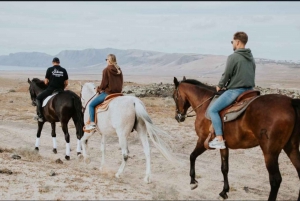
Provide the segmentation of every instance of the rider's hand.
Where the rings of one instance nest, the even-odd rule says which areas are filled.
[[[219,86],[216,86],[216,90],[217,92],[221,89],[220,88]]]

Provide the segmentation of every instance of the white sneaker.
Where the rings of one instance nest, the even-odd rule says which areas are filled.
[[[209,147],[212,148],[221,149],[225,149],[226,148],[225,144],[225,140],[221,141],[218,140],[218,138],[214,138],[210,143],[209,141]]]
[[[96,128],[96,125],[94,124],[90,124],[86,126],[85,129],[86,130],[92,130]]]

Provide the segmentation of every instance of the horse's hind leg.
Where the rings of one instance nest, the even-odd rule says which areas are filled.
[[[146,159],[146,175],[144,179],[144,180],[146,183],[150,183],[151,181],[151,170],[150,153],[150,149],[149,142],[146,129],[145,124],[138,123],[136,127],[136,131],[137,131],[140,137],[143,147]]]
[[[122,152],[122,162],[117,173],[114,175],[118,178],[119,178],[121,173],[124,171],[128,157],[127,141],[126,137],[127,137],[123,129],[119,131],[117,131],[117,133],[119,138],[119,142]]]
[[[227,192],[228,194],[230,186],[229,188],[228,176],[229,166],[228,162],[229,152],[228,148],[224,149],[222,149],[220,150],[221,156],[221,164],[222,162],[221,169],[224,178],[224,182],[223,191],[219,194],[223,199],[227,199],[228,197]]]
[[[68,130],[67,123],[63,122],[61,122],[62,128],[63,131],[65,135],[66,147],[66,154],[65,158],[66,160],[70,160],[70,136],[68,132]]]
[[[81,145],[80,141],[81,142],[80,140],[79,129],[82,129],[78,124],[79,121],[77,117],[75,116],[72,117],[75,127],[76,127],[77,144],[77,150],[76,148],[77,152],[77,156],[79,156],[81,153]]]
[[[57,149],[56,134],[56,123],[54,122],[51,123],[52,130],[51,135],[52,135],[53,145],[53,151],[56,155],[57,153]]]
[[[38,122],[37,139],[36,137],[35,150],[38,151],[39,151],[40,137],[41,133],[44,123],[45,122]]]
[[[279,188],[282,181],[282,178],[280,173],[278,161],[279,153],[264,153],[265,161],[267,169],[269,173],[269,180],[271,188],[271,189],[268,200],[271,201],[276,200]]]
[[[289,141],[287,145],[285,146],[284,150],[287,155],[290,159],[297,171],[299,179],[300,179],[300,158],[299,145],[299,140],[295,140],[294,142]],[[296,200],[300,201],[300,190],[299,188],[299,192],[298,199]]]

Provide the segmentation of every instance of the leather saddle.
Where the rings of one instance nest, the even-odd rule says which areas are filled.
[[[226,107],[222,110],[219,113],[220,116],[223,124],[226,122],[235,120],[238,117],[244,112],[250,103],[260,96],[260,91],[256,90],[248,90],[243,93],[237,97],[237,98],[233,103]],[[211,124],[209,131],[209,135],[205,141],[204,145],[206,149],[213,149],[208,147],[208,142],[211,141],[215,136],[214,130]],[[209,108],[213,103],[220,95],[215,95],[215,96],[208,107]],[[205,117],[210,120],[211,120],[206,110]]]

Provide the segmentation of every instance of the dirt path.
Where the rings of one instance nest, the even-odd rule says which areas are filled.
[[[171,134],[173,139],[168,142],[173,144],[172,149],[185,163],[184,167],[174,167],[167,162],[155,147],[151,143],[152,184],[145,184],[143,180],[145,173],[145,159],[141,143],[135,131],[128,137],[129,143],[130,157],[124,172],[119,180],[114,177],[121,163],[121,153],[116,136],[111,136],[107,139],[106,166],[103,172],[99,172],[100,160],[100,135],[94,135],[89,142],[89,152],[92,162],[87,165],[76,158],[76,137],[73,122],[68,123],[71,139],[71,161],[64,160],[65,150],[65,141],[61,127],[57,123],[57,134],[58,154],[52,153],[51,127],[49,123],[45,124],[42,132],[39,155],[33,152],[36,135],[37,124],[32,119],[36,109],[30,105],[30,101],[27,82],[20,80],[15,80],[0,78],[0,102],[1,106],[0,117],[0,132],[1,136],[0,147],[0,170],[11,170],[12,174],[4,171],[0,175],[0,198],[4,200],[20,199],[49,200],[84,200],[91,199],[106,200],[110,199],[117,200],[125,199],[144,200],[160,199],[167,200],[216,200],[223,187],[223,177],[220,170],[221,164],[219,151],[208,151],[197,158],[196,165],[196,172],[199,184],[198,188],[190,191],[189,162],[189,156],[196,144],[197,138],[194,129],[194,118],[188,119],[184,122],[179,124],[174,120],[174,104],[172,98],[140,98],[145,104],[148,112],[154,123]],[[267,171],[265,167],[263,155],[259,147],[246,150],[230,150],[229,181],[231,189],[229,193],[229,200],[266,200],[270,189]],[[295,169],[283,151],[279,159],[280,168],[283,180],[278,196],[278,200],[296,200],[299,192],[299,180]],[[70,88],[78,91],[80,88],[77,81],[70,81]],[[19,160],[10,158],[14,153],[22,156]],[[64,164],[54,163],[59,157]],[[51,171],[55,172],[55,176],[50,176]]]

